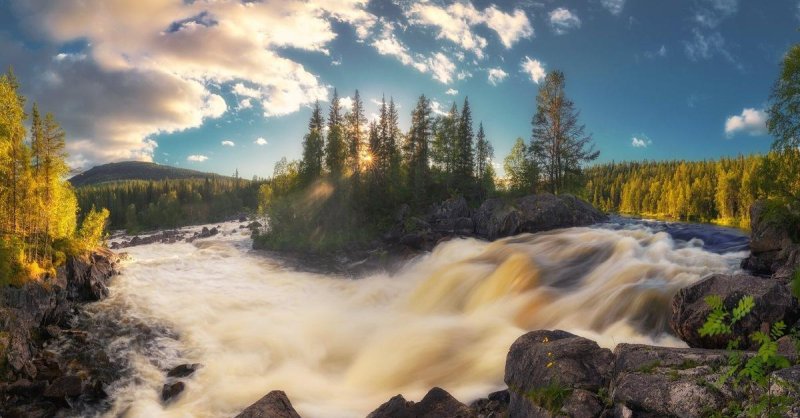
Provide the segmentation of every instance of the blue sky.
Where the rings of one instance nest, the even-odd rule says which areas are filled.
[[[427,94],[442,111],[469,95],[475,123],[482,121],[500,163],[517,136],[528,139],[536,92],[545,70],[560,69],[566,73],[568,91],[601,152],[600,161],[654,159],[699,159],[766,151],[769,147],[763,111],[783,53],[799,39],[800,7],[797,0],[674,0],[494,1],[430,2],[345,0],[271,1],[264,2],[155,0],[142,1],[73,0],[0,0],[0,66],[15,65],[25,94],[58,117],[67,129],[72,165],[84,168],[107,161],[138,159],[227,174],[270,176],[274,162],[283,157],[298,158],[312,102],[331,98],[334,86],[343,98],[359,88],[369,115],[378,109],[374,101],[384,94],[399,103],[402,127],[407,129],[410,109],[419,94]]]

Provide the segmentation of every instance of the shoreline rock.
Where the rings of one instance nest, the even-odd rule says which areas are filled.
[[[48,341],[55,338],[68,338],[78,342],[85,341],[86,331],[72,328],[70,321],[84,303],[100,300],[108,295],[107,281],[117,273],[116,266],[119,260],[112,252],[102,249],[82,257],[72,257],[58,269],[55,276],[29,282],[20,288],[6,287],[0,289],[0,383],[0,416],[51,416],[63,409],[69,410],[69,399],[80,397],[90,402],[102,399],[105,395],[102,389],[104,383],[91,373],[92,365],[66,361],[53,351],[46,349]]]

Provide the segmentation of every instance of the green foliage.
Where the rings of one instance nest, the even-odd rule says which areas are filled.
[[[788,367],[791,365],[787,358],[779,354],[777,340],[786,334],[787,327],[784,322],[780,321],[772,324],[768,333],[757,331],[749,336],[759,346],[755,354],[746,355],[740,351],[732,351],[729,357],[728,366],[716,384],[720,386],[732,379],[736,386],[749,386],[752,397],[744,412],[748,416],[762,416],[777,417],[782,415],[790,404],[784,397],[772,395],[769,391],[772,371]],[[732,311],[728,312],[725,307],[722,298],[716,295],[705,297],[705,301],[712,310],[703,326],[699,331],[701,336],[709,336],[731,334],[734,325],[748,315],[755,306],[753,297],[748,295],[740,299]],[[733,349],[730,344],[728,349]]]
[[[795,298],[800,300],[800,268],[794,271],[790,284],[790,288],[792,293]]]
[[[107,237],[106,232],[106,227],[109,215],[109,211],[105,208],[98,211],[93,207],[85,216],[76,234],[74,242],[75,247],[80,252],[87,252],[99,246],[104,245]]]
[[[526,396],[535,404],[543,408],[553,414],[558,414],[567,398],[572,394],[573,389],[557,382],[552,382],[546,385],[536,388],[526,393]]]

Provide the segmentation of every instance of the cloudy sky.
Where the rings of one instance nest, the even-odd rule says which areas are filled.
[[[402,127],[408,127],[410,109],[419,93],[432,97],[435,111],[442,111],[469,95],[476,122],[482,120],[500,161],[518,136],[528,140],[536,90],[546,71],[558,68],[566,73],[568,90],[601,151],[601,161],[640,159],[700,159],[768,150],[770,139],[765,133],[763,111],[783,53],[800,38],[800,6],[797,0],[564,0],[421,2],[402,0],[58,0],[0,0],[0,66],[13,65],[22,82],[24,94],[55,114],[67,130],[71,164],[83,168],[103,162],[136,159],[229,174],[237,168],[243,176],[268,176],[279,157],[298,158],[311,102],[329,100],[335,86],[346,99],[358,88],[371,115],[381,95],[392,96],[400,106]]]

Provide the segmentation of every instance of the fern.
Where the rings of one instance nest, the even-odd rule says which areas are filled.
[[[731,326],[739,321],[752,311],[755,306],[754,297],[750,295],[742,297],[733,311],[733,315],[731,321]]]

